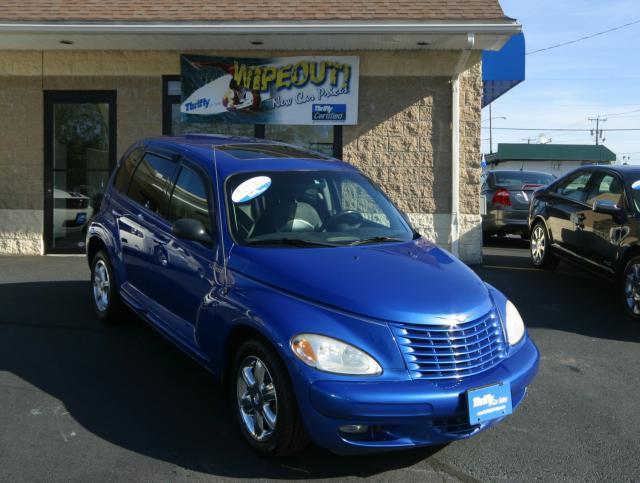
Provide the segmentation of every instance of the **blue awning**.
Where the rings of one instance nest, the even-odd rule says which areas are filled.
[[[525,80],[525,41],[524,34],[522,33],[512,37],[499,51],[483,51],[482,55],[483,69],[483,108],[505,93],[520,83]]]

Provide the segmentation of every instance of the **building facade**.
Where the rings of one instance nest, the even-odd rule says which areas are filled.
[[[99,206],[101,192],[120,155],[132,142],[145,137],[194,131],[243,134],[291,142],[340,156],[372,177],[410,218],[417,230],[470,263],[481,262],[480,167],[480,123],[483,91],[481,53],[483,49],[499,49],[521,26],[505,16],[496,0],[450,1],[423,0],[406,5],[402,19],[390,18],[384,1],[367,2],[367,18],[353,6],[336,6],[332,12],[302,8],[292,15],[248,19],[232,17],[230,9],[197,9],[194,2],[183,2],[178,10],[168,2],[131,2],[134,7],[112,12],[95,1],[69,3],[68,11],[55,6],[63,3],[41,0],[26,8],[12,2],[0,10],[0,254],[40,254],[83,250],[82,227]],[[358,124],[340,126],[186,125],[179,114],[181,53],[246,57],[267,57],[328,55],[357,56],[360,62]],[[157,9],[164,3],[170,10]]]
[[[524,170],[544,172],[552,174],[559,177],[581,166],[595,164],[615,164],[617,157],[612,151],[603,145],[546,144],[499,143],[497,152],[486,156],[487,170]]]

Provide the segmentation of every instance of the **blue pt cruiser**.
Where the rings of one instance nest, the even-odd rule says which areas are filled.
[[[521,403],[538,368],[539,354],[513,304],[453,256],[421,237],[379,188],[349,164],[322,155],[263,140],[221,136],[191,135],[144,140],[132,146],[121,160],[87,233],[87,254],[92,272],[93,303],[98,317],[107,323],[118,319],[126,305],[167,338],[214,373],[222,383],[246,440],[256,450],[276,457],[300,451],[310,441],[338,453],[368,452],[437,444],[470,437],[500,421]]]

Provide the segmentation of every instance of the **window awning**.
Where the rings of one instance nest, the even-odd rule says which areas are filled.
[[[499,51],[491,51],[485,50],[482,55],[483,67],[483,100],[482,107],[486,106],[520,83],[525,80],[525,42],[524,33],[513,36]]]

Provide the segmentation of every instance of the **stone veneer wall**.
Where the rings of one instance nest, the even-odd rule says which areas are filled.
[[[117,90],[117,145],[118,156],[137,138],[161,134],[162,110],[162,74],[179,74],[179,52],[97,51],[0,51],[0,253],[43,253],[43,90]],[[416,228],[445,248],[450,248],[451,182],[451,75],[459,57],[457,52],[424,51],[420,52],[340,52],[335,55],[360,55],[360,108],[358,125],[344,127],[344,159],[360,168],[380,184],[401,209],[408,213]],[[473,264],[481,261],[481,220],[479,212],[481,75],[480,54],[474,53],[461,81],[460,257]],[[300,52],[224,52],[225,55],[258,56],[300,55]],[[221,52],[201,52],[214,55]],[[309,56],[323,52],[308,52]]]

